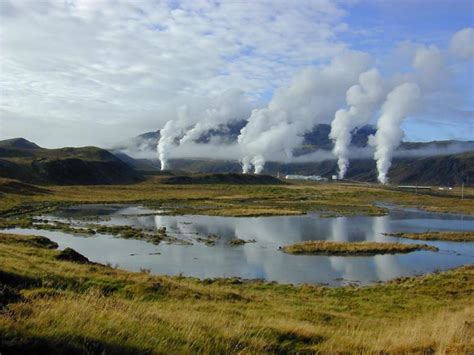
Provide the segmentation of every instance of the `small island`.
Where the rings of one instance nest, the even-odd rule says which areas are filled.
[[[421,244],[384,243],[378,242],[346,242],[324,241],[307,241],[287,246],[281,247],[279,248],[284,252],[289,254],[304,255],[323,255],[346,256],[367,256],[381,254],[386,254],[405,253],[420,250],[438,251],[438,248],[432,246]]]
[[[405,238],[410,239],[416,240],[437,241],[444,241],[467,242],[474,242],[474,231],[466,231],[462,232],[450,231],[437,231],[435,232],[413,233],[404,233],[400,232],[396,233],[384,233],[384,235],[395,237]]]

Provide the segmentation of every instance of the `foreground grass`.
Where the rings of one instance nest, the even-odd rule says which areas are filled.
[[[94,264],[79,264],[55,259],[59,252],[43,239],[7,234],[0,234],[0,247],[0,313],[0,352],[48,352],[131,353],[135,352],[164,353],[250,353],[299,351],[392,353],[435,352],[467,353],[474,350],[474,266],[468,266],[447,272],[420,277],[395,280],[386,284],[367,287],[346,287],[334,288],[304,285],[297,287],[259,282],[243,282],[233,279],[224,279],[200,281],[189,278],[152,276],[145,273],[132,273]]]
[[[442,231],[438,232],[413,233],[404,233],[400,232],[396,233],[388,233],[385,235],[404,238],[416,240],[437,241],[449,241],[466,242],[470,242],[474,241],[474,231],[462,232],[457,232]]]
[[[401,253],[407,253],[419,250],[439,251],[436,247],[420,244],[385,243],[375,242],[345,242],[323,241],[306,241],[304,242],[298,243],[282,247],[282,251],[286,253],[293,254],[333,255],[337,255],[348,256],[390,254]]]

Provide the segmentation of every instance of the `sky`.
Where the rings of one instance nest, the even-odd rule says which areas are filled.
[[[223,97],[234,97],[228,93],[238,92],[238,104],[224,116],[248,119],[251,109],[265,107],[279,91],[310,68],[319,68],[339,57],[346,57],[353,53],[363,53],[389,82],[399,82],[407,78],[419,80],[422,90],[422,104],[403,122],[404,140],[421,141],[451,139],[474,140],[474,7],[472,0],[314,0],[310,1],[250,0],[207,1],[17,0],[0,0],[0,139],[23,137],[45,147],[97,145],[106,147],[142,133],[163,128],[167,122],[179,116],[182,107],[198,107],[197,112],[205,112]],[[440,63],[423,62],[416,73],[413,69],[414,57],[420,47],[432,52]],[[335,114],[326,111],[325,122],[330,123]]]

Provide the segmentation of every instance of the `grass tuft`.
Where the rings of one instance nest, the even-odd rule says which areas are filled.
[[[422,244],[381,243],[377,242],[345,242],[323,241],[307,241],[282,247],[281,250],[289,254],[300,254],[323,255],[356,256],[362,256],[382,254],[406,253],[421,250],[439,251],[436,247]]]

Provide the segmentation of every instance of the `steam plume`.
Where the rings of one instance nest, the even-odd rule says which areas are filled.
[[[384,94],[384,87],[383,80],[379,73],[376,69],[372,69],[363,73],[359,77],[359,84],[350,87],[346,94],[346,101],[349,106],[349,109],[341,109],[337,111],[331,125],[330,138],[334,141],[335,145],[333,151],[338,158],[339,178],[343,179],[349,165],[349,147],[351,140],[351,132],[355,129],[367,123],[371,117],[375,108],[382,101]]]
[[[258,155],[254,157],[253,156],[252,163],[255,169],[255,173],[258,174],[260,174],[263,170],[265,164],[265,160],[263,156],[262,155]]]
[[[282,159],[291,159],[293,150],[303,142],[303,134],[313,128],[316,124],[329,122],[333,116],[336,109],[344,103],[344,95],[348,88],[356,82],[360,74],[369,68],[371,61],[370,56],[364,53],[352,51],[348,51],[336,57],[327,66],[308,68],[297,74],[288,87],[277,90],[266,108],[253,110],[248,120],[248,124],[241,130],[238,140],[245,162],[251,161],[257,174],[263,170],[267,156],[278,156]],[[248,168],[248,164],[242,164],[244,173]]]
[[[241,90],[228,90],[220,95],[209,99],[196,98],[188,99],[187,105],[182,105],[177,111],[177,117],[168,121],[160,132],[160,140],[157,147],[158,154],[161,164],[161,170],[168,169],[168,162],[173,150],[177,145],[181,145],[198,140],[203,134],[212,129],[216,129],[221,125],[237,119],[241,119],[248,116],[251,104]]]
[[[382,107],[381,115],[377,123],[377,131],[375,136],[371,136],[370,142],[375,148],[374,159],[376,160],[378,173],[378,180],[385,185],[388,181],[387,174],[390,167],[392,158],[395,150],[400,144],[404,134],[401,125],[402,121],[413,111],[420,96],[420,90],[417,84],[413,83],[404,83],[394,88],[387,96],[387,98]]]
[[[168,169],[168,161],[170,156],[170,152],[174,143],[175,139],[182,133],[182,128],[178,127],[177,121],[171,120],[166,123],[164,127],[160,132],[160,137],[159,142],[157,147],[159,159],[161,163],[161,171]],[[186,109],[185,105],[179,109],[178,115],[185,115]]]
[[[242,167],[242,171],[244,175],[245,174],[249,173],[252,165],[251,164],[251,158],[247,156],[243,158],[240,161]]]

